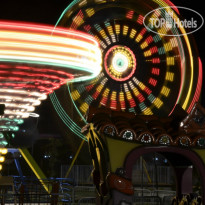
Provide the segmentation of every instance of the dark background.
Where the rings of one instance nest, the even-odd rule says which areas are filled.
[[[52,170],[52,166],[57,164],[57,158],[62,160],[58,164],[68,164],[72,159],[74,153],[68,144],[63,144],[59,139],[61,134],[60,127],[57,122],[53,119],[54,111],[50,102],[48,98],[36,109],[36,113],[40,113],[40,118],[38,124],[38,130],[43,140],[36,142],[32,147],[31,151],[36,158],[40,165],[45,167],[45,172],[48,176],[52,176],[59,175],[56,173],[50,173],[47,171]],[[33,22],[56,25],[55,24],[63,11],[71,1],[69,0],[14,0],[0,0],[0,20],[11,20]],[[197,11],[205,17],[204,7],[200,0],[173,0],[172,2],[177,6],[181,6],[190,8]],[[202,28],[193,34],[196,42],[203,65],[205,65],[205,45],[204,41],[205,33],[205,25]],[[201,103],[205,108],[205,83],[203,83],[201,99]],[[45,159],[44,161],[43,156],[51,154],[57,153],[53,159],[53,163],[50,159],[50,164]],[[186,18],[186,13],[181,14]]]

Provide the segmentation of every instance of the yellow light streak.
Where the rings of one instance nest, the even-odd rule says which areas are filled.
[[[174,73],[170,72],[167,72],[165,78],[167,81],[171,81],[171,83],[174,79]]]
[[[161,92],[161,94],[167,97],[169,95],[170,91],[170,89],[168,87],[164,86],[163,85]]]
[[[133,39],[137,32],[135,29],[132,29],[130,33],[130,38],[132,38]]]
[[[158,98],[156,98],[153,103],[154,103],[155,106],[159,109],[163,104],[163,102]]]

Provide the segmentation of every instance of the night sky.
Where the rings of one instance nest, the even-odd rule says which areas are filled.
[[[11,0],[7,0],[5,1],[1,1],[0,6],[0,19],[15,20],[21,21],[36,22],[48,24],[52,24],[54,25],[61,14],[62,12],[70,2],[71,1],[63,0],[33,0],[28,0],[30,1],[22,0],[17,0],[19,1]]]

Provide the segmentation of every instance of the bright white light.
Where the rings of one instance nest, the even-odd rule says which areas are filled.
[[[113,58],[112,63],[114,69],[119,72],[125,72],[123,71],[127,70],[129,64],[127,56],[121,53],[116,53]]]
[[[36,113],[29,113],[29,116],[32,117],[38,118],[40,115]]]

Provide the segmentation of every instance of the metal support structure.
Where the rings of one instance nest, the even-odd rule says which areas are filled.
[[[151,185],[152,181],[148,171],[146,162],[142,157],[143,168],[145,169],[143,169],[146,174],[148,181]]]
[[[64,178],[68,178],[68,177],[75,162],[82,148],[85,141],[84,139],[83,139],[75,155],[69,168]]]
[[[45,183],[42,179],[47,179],[45,175],[34,159],[30,153],[29,152],[27,148],[19,148],[19,150],[21,154],[29,166],[32,170],[43,186],[45,190],[49,193],[51,192],[51,187],[50,187],[46,184]]]
[[[18,159],[14,156],[14,160],[17,170],[22,181],[24,180],[23,177],[23,173]]]
[[[18,172],[20,176],[22,183],[23,187],[25,184],[25,180],[23,174],[19,160],[19,159],[14,156],[14,154],[13,152],[14,160],[15,164]],[[27,200],[29,200],[29,197],[27,188],[25,185],[24,189],[25,189],[24,192],[25,190]]]

